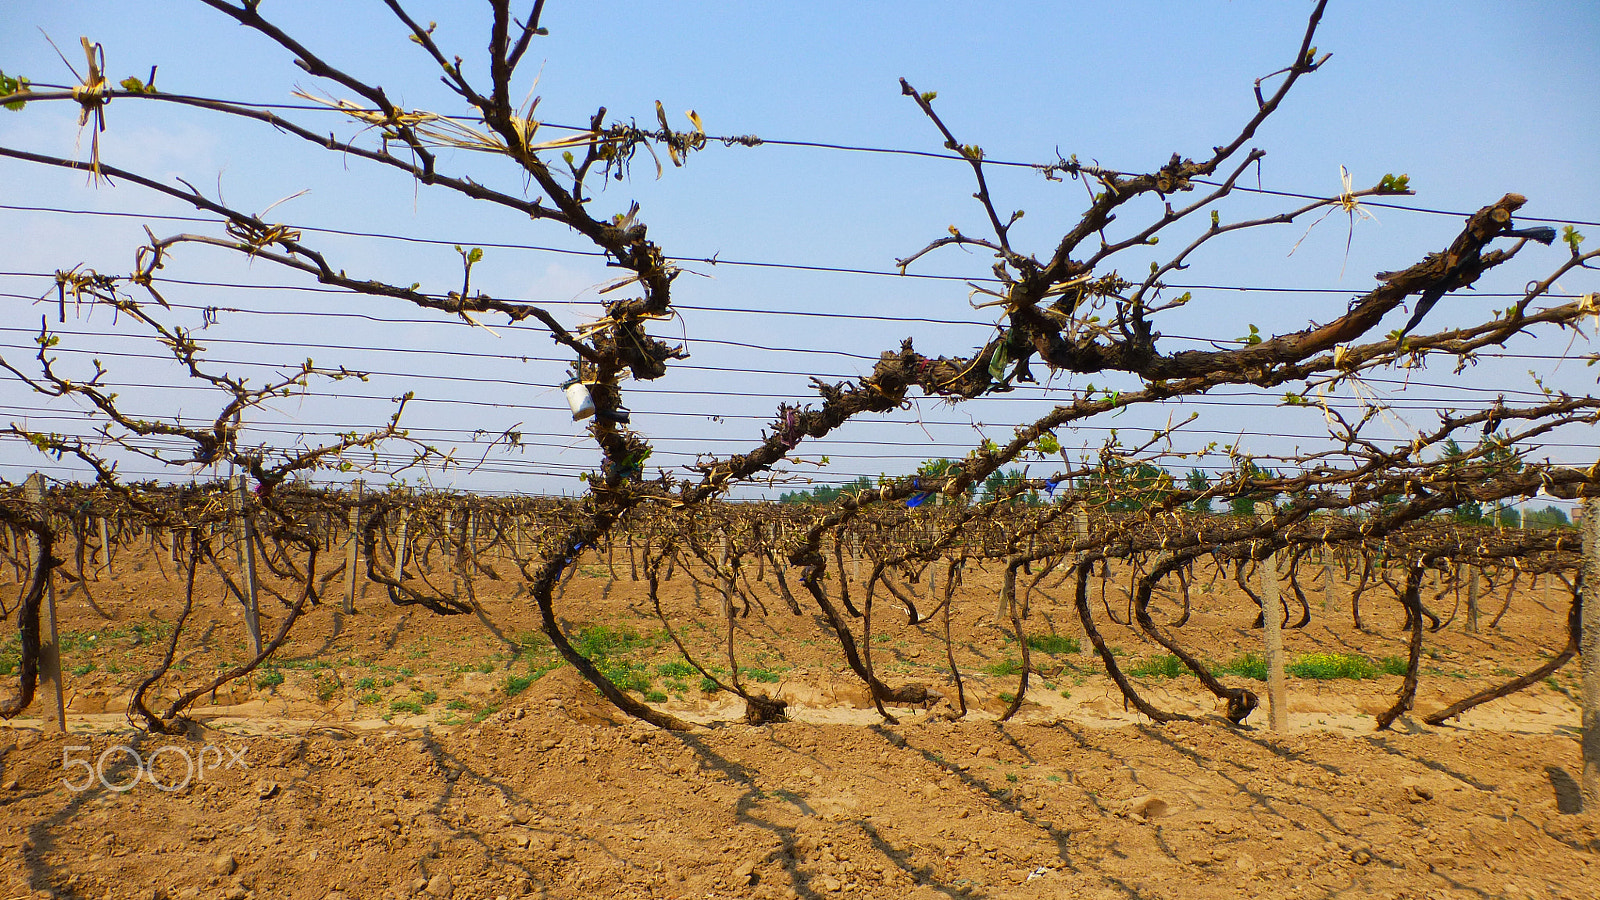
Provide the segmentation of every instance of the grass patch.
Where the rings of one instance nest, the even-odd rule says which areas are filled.
[[[558,657],[550,656],[543,659],[529,659],[526,673],[521,675],[511,672],[507,672],[501,686],[508,698],[516,696],[525,690],[531,684],[565,663]]]
[[[325,673],[318,673],[315,679],[315,692],[319,701],[326,703],[333,699],[342,685],[336,675]]]
[[[1264,658],[1252,652],[1246,652],[1225,663],[1213,666],[1213,675],[1232,675],[1258,681],[1267,681],[1267,666]]]
[[[1022,671],[1021,663],[1014,658],[1009,657],[985,666],[982,671],[992,676],[999,677],[1006,677],[1018,674]]]
[[[542,675],[532,672],[522,675],[518,675],[514,673],[508,673],[505,677],[502,688],[508,698],[515,697],[524,691]]]
[[[547,649],[551,647],[551,643],[548,637],[542,630],[530,630],[518,633],[514,638],[519,654],[530,650]]]
[[[656,665],[656,674],[663,677],[678,678],[686,677],[694,672],[693,667],[680,659]]]
[[[458,698],[447,701],[446,709],[452,711],[466,711],[472,709],[472,704],[464,700]]]
[[[391,712],[408,712],[414,715],[421,715],[424,711],[424,706],[418,699],[411,698],[392,700],[389,706]]]
[[[1007,692],[1000,692],[997,697],[1003,702],[1009,704],[1015,701],[1016,698],[1014,694]]]
[[[1129,674],[1135,677],[1146,678],[1176,678],[1190,673],[1186,666],[1175,655],[1167,654],[1144,659],[1129,669]]]
[[[278,668],[296,670],[318,670],[331,668],[335,666],[335,661],[324,659],[286,659],[277,659],[273,662]]]
[[[776,683],[781,680],[778,674],[763,668],[748,668],[743,670],[743,674],[750,680],[761,683]]]
[[[285,676],[282,671],[275,668],[259,672],[256,678],[255,682],[257,689],[266,689],[281,686],[285,680]]]
[[[644,701],[655,703],[662,703],[667,701],[668,697],[664,692],[653,690],[648,690],[644,692]]]
[[[700,691],[705,694],[715,694],[721,690],[716,681],[707,676],[702,676],[698,686]]]
[[[357,705],[374,705],[382,703],[382,696],[375,692],[362,695],[358,698]]]
[[[133,624],[128,630],[135,639],[134,644],[143,644],[161,640],[170,635],[173,627],[170,623],[159,621],[148,623],[141,622]]]
[[[1376,677],[1379,671],[1370,661],[1361,656],[1332,653],[1311,653],[1299,657],[1286,666],[1286,673],[1297,678],[1320,680],[1346,679],[1363,680]]]
[[[1378,668],[1384,674],[1388,675],[1403,676],[1408,672],[1408,659],[1396,656],[1388,656],[1379,661]]]
[[[1053,634],[1029,635],[1026,640],[1027,646],[1033,650],[1053,655],[1066,654],[1075,654],[1080,652],[1081,646],[1078,638]]]
[[[643,693],[650,692],[653,680],[649,672],[641,663],[625,660],[596,660],[603,663],[598,666],[602,674],[622,690]]]
[[[603,625],[596,625],[579,632],[572,641],[573,646],[583,655],[599,662],[598,657],[609,657],[624,654],[636,650],[654,647],[658,642],[654,636],[641,636],[629,629],[618,629]]]
[[[72,675],[80,677],[87,675],[95,671],[97,667],[93,662],[88,662],[72,667],[70,671]]]

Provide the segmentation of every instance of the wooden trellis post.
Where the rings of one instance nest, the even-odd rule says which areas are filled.
[[[1583,802],[1590,811],[1600,812],[1600,498],[1587,498],[1582,505],[1583,567],[1582,621],[1580,644],[1583,696],[1582,733],[1583,774],[1582,783]]]
[[[1276,553],[1271,553],[1260,564],[1260,581],[1266,662],[1268,671],[1269,723],[1270,730],[1279,731],[1287,729],[1287,708],[1285,688],[1284,653],[1281,628],[1282,624]],[[1271,503],[1257,502],[1256,513],[1263,521],[1270,520],[1273,514]]]
[[[245,600],[245,617],[253,654],[259,657],[262,649],[262,642],[259,619],[257,580],[254,548],[253,527],[248,507],[249,499],[245,476],[235,474],[231,479],[238,518],[236,530],[236,538],[238,542],[238,557]]]
[[[60,649],[56,618],[52,575],[45,581],[40,639],[38,693],[45,705],[44,716],[46,730],[64,732],[66,728],[63,684],[60,666]],[[37,508],[42,519],[49,516],[45,502],[45,480],[43,474],[35,473],[27,478],[24,485],[24,500]],[[27,544],[29,550],[30,578],[34,573],[33,568],[41,564],[41,542],[37,535],[29,531]]]
[[[361,507],[363,498],[364,482],[358,478],[353,484],[354,504],[347,514],[349,536],[346,549],[346,568],[347,576],[342,609],[345,614],[353,614],[356,589],[358,581],[359,550],[361,526]]]

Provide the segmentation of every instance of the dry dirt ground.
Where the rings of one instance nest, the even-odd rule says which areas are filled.
[[[1546,683],[1438,729],[1404,717],[1392,732],[1373,734],[1373,715],[1390,705],[1400,678],[1289,679],[1290,729],[1269,733],[1264,706],[1243,729],[1222,723],[1192,677],[1165,677],[1159,648],[1098,612],[1107,638],[1152,701],[1202,720],[1158,727],[1128,712],[1084,640],[1075,615],[1052,577],[1032,599],[1035,677],[1019,720],[998,724],[1002,693],[1016,690],[1016,640],[992,622],[996,571],[970,571],[954,605],[953,637],[972,712],[959,723],[939,718],[950,707],[893,710],[897,725],[877,716],[815,615],[792,616],[772,588],[750,573],[760,607],[737,621],[734,641],[747,682],[791,701],[792,722],[762,728],[741,724],[742,705],[685,670],[625,562],[585,558],[559,602],[566,626],[615,676],[698,728],[673,734],[621,719],[537,638],[535,612],[511,581],[476,580],[483,615],[443,616],[391,605],[374,585],[350,617],[337,613],[342,581],[299,623],[275,664],[199,702],[188,735],[150,737],[123,716],[129,691],[162,650],[182,598],[169,561],[127,553],[83,588],[58,591],[70,732],[44,732],[37,707],[0,729],[0,898],[612,898],[1229,898],[1233,897],[1584,898],[1600,896],[1600,815],[1578,812],[1577,662]],[[1460,615],[1428,640],[1420,712],[1537,665],[1564,644],[1565,596],[1522,584],[1498,628],[1466,635]],[[1351,628],[1346,583],[1307,628],[1285,632],[1291,660],[1322,652],[1382,662],[1404,652],[1398,603],[1375,592],[1365,599],[1368,631]],[[1229,583],[1202,572],[1182,640],[1225,668],[1260,645],[1253,607]],[[246,644],[239,607],[205,578],[166,696],[241,658]],[[919,681],[952,693],[939,622],[914,626],[880,598],[871,642],[876,669],[888,682]],[[681,573],[663,586],[663,607],[684,641],[710,665],[726,666],[720,599]],[[14,686],[15,641],[0,645],[4,689]],[[1504,583],[1484,598],[1484,625],[1505,600]],[[281,621],[282,603],[264,595],[268,633]],[[1428,594],[1430,605],[1447,615],[1455,597]],[[1107,591],[1112,610],[1126,605],[1114,581]],[[449,575],[435,561],[434,584],[449,589]],[[1157,621],[1178,612],[1168,597]]]

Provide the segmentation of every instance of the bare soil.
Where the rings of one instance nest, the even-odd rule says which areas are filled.
[[[701,690],[699,673],[686,673],[625,561],[585,557],[559,601],[567,629],[658,706],[698,725],[687,733],[667,733],[624,719],[556,658],[537,632],[537,612],[510,580],[474,582],[483,615],[440,617],[417,607],[396,607],[373,585],[350,617],[338,613],[341,579],[298,625],[276,663],[197,703],[188,735],[147,736],[123,715],[131,689],[159,657],[182,599],[169,559],[127,553],[86,585],[58,590],[69,733],[45,732],[38,707],[0,729],[0,900],[35,896],[96,898],[695,897],[1230,898],[1234,897],[1579,898],[1600,896],[1600,815],[1579,812],[1577,662],[1546,683],[1437,729],[1403,717],[1392,732],[1373,733],[1373,717],[1392,703],[1400,678],[1289,679],[1289,730],[1268,732],[1264,704],[1245,728],[1228,727],[1194,678],[1158,675],[1161,649],[1109,619],[1095,588],[1099,626],[1153,703],[1201,720],[1158,727],[1129,712],[1092,653],[1062,587],[1034,592],[1028,634],[1079,639],[1032,653],[1036,674],[1017,720],[995,721],[1017,683],[1015,637],[993,622],[997,571],[970,570],[953,606],[952,633],[971,711],[961,722],[944,719],[954,699],[939,621],[914,626],[881,597],[874,612],[873,665],[890,684],[918,680],[948,695],[931,709],[892,709],[897,725],[879,717],[819,616],[790,614],[770,580],[750,579],[764,607],[736,620],[733,642],[747,683],[790,701],[791,723],[745,726],[742,701]],[[1462,614],[1431,635],[1417,709],[1423,713],[1539,664],[1564,645],[1567,596],[1523,583],[1496,629],[1486,627],[1505,599],[1504,583],[1485,597],[1482,634],[1465,634]],[[1327,613],[1316,590],[1312,624],[1285,633],[1291,660],[1317,652],[1382,660],[1405,655],[1400,606],[1384,591],[1363,598],[1368,631],[1350,626],[1349,584],[1337,583]],[[166,697],[245,656],[242,612],[213,576],[203,580]],[[1195,586],[1193,618],[1175,634],[1221,665],[1260,648],[1254,606],[1224,578]],[[662,604],[679,635],[708,666],[728,667],[720,596],[681,573],[663,585]],[[281,620],[283,604],[264,594],[267,633]],[[1120,619],[1126,604],[1114,578],[1105,597]],[[449,591],[447,567],[435,561],[432,583]],[[1454,597],[1425,598],[1444,616]],[[1169,596],[1156,620],[1179,614]]]

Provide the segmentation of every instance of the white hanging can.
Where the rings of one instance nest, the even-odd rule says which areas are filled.
[[[595,407],[587,385],[574,378],[563,385],[567,401],[571,410],[573,420],[578,421],[594,415]]]

